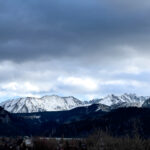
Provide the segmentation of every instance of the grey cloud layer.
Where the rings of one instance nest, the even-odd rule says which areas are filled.
[[[80,57],[88,62],[90,55],[94,60],[98,55],[100,60],[105,60],[104,56],[113,62],[113,58],[119,59],[127,55],[128,57],[128,50],[124,51],[116,47],[122,45],[128,45],[137,48],[138,54],[144,48],[148,54],[147,47],[149,47],[148,40],[150,40],[149,31],[150,22],[149,19],[150,10],[146,8],[150,5],[148,1],[144,3],[139,1],[123,2],[116,1],[112,2],[108,0],[104,1],[79,0],[75,1],[63,0],[53,1],[55,0],[47,1],[33,0],[21,1],[17,0],[13,1],[6,0],[8,1],[0,1],[1,10],[0,15],[1,22],[0,27],[0,59],[3,60],[24,61],[44,58],[50,59],[54,58],[57,59],[61,57],[72,57],[80,59]],[[112,53],[110,58],[110,53]]]

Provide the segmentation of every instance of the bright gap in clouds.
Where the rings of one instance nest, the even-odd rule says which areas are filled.
[[[70,67],[64,66],[60,62],[52,61],[40,61],[37,63],[31,62],[27,62],[18,64],[11,62],[6,61],[1,63],[0,68],[1,83],[0,86],[0,100],[2,101],[10,98],[17,97],[24,97],[29,96],[40,97],[44,95],[51,95],[55,94],[61,96],[74,96],[82,100],[90,100],[96,98],[100,98],[107,95],[111,93],[119,95],[126,92],[131,93],[136,93],[139,95],[148,95],[148,90],[150,87],[150,80],[148,80],[150,73],[146,65],[140,68],[134,64],[134,66],[129,65],[129,67],[124,66],[123,68],[117,68],[116,70],[110,66],[110,68],[105,68],[105,70],[99,70],[99,66],[92,73],[93,66],[85,69],[84,65],[76,68],[77,70],[70,69]],[[54,64],[60,65],[57,69]],[[69,62],[72,66],[75,65]],[[145,76],[145,78],[142,77]]]

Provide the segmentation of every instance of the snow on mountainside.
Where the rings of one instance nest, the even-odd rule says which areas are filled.
[[[13,113],[28,113],[35,112],[50,111],[54,111],[67,110],[80,106],[82,106],[82,102],[79,100],[73,97],[61,97],[54,95],[50,96],[45,96],[41,98],[28,97],[15,99],[14,100],[10,100],[2,103],[0,105],[1,106],[6,110]]]
[[[128,107],[133,106],[137,107],[141,107],[145,100],[146,100],[150,97],[138,96],[135,95],[137,94],[126,94],[126,93],[120,96],[118,96],[111,94],[113,95],[108,95],[108,96],[101,99],[97,99],[93,101],[90,102],[93,103],[98,103],[103,104],[109,106],[117,105],[124,104],[121,106]]]
[[[1,106],[6,110],[9,112],[16,113],[28,113],[35,112],[52,111],[56,111],[69,110],[78,107],[82,106],[86,106],[94,104],[104,105],[110,107],[111,109],[115,109],[121,107],[141,107],[143,104],[149,97],[137,96],[134,94],[124,94],[120,96],[116,96],[112,94],[113,95],[107,95],[109,96],[99,99],[97,99],[89,101],[81,101],[71,96],[69,97],[60,97],[55,95],[49,96],[44,96],[40,98],[28,97],[15,99],[3,102],[4,103],[0,103],[0,107]]]

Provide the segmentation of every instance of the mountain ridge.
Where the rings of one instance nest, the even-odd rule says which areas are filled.
[[[114,109],[122,107],[142,107],[143,105],[149,97],[147,96],[138,96],[135,94],[129,94],[125,93],[125,94],[118,96],[117,96],[113,94],[107,96],[103,98],[90,100],[91,101],[82,101],[72,96],[65,97],[61,97],[57,95],[49,95],[43,96],[40,98],[30,97],[26,97],[9,100],[8,100],[4,102],[0,103],[1,108],[2,107],[9,112],[14,113],[30,113],[35,112],[54,111],[60,111],[69,110],[78,107],[86,106],[94,104],[102,104],[107,106],[111,108],[112,109]],[[149,103],[147,103],[147,106],[145,103],[144,107],[147,107]]]

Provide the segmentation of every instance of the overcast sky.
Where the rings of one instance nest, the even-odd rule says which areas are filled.
[[[85,100],[105,96],[112,93],[119,95],[123,93],[135,93],[138,95],[150,95],[150,0],[139,0],[79,0],[0,0],[0,100],[2,101],[8,98],[20,96],[38,96],[55,94],[62,96],[67,96],[72,95],[80,99]]]

